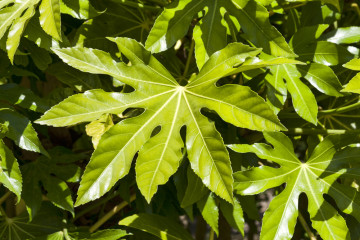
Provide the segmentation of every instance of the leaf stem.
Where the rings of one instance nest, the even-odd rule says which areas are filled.
[[[301,224],[311,240],[315,240],[317,239],[315,235],[312,232],[306,221],[300,211],[297,213],[299,214],[298,217]]]
[[[11,192],[9,191],[5,193],[0,199],[0,205],[4,202],[5,202],[7,198],[11,195]]]
[[[214,230],[211,228],[210,227],[210,231],[209,240],[214,240],[215,238]]]
[[[360,134],[360,129],[352,130],[354,129],[349,130],[337,129],[324,129],[306,128],[290,128],[292,129],[288,129],[287,134],[300,135],[314,135],[321,134],[325,135],[332,134]]]
[[[320,116],[329,115],[335,114],[342,113],[354,110],[360,108],[360,102],[359,102],[343,107],[336,108],[327,110],[319,111],[318,115]],[[281,113],[277,116],[279,116],[279,118],[289,118],[287,119],[294,118],[298,118],[299,116],[295,113]]]
[[[89,230],[91,234],[92,233],[96,231],[96,230],[108,220],[112,217],[122,209],[128,205],[129,203],[125,201],[122,202],[114,207],[112,210],[107,213],[101,218],[92,226],[91,226]],[[136,199],[136,194],[132,194],[130,198],[130,203]]]
[[[353,104],[343,107],[336,108],[327,110],[320,111],[319,114],[320,115],[327,115],[335,113],[342,113],[346,112],[360,108],[360,101],[358,102],[357,102]]]
[[[183,79],[185,79],[188,73],[188,72],[190,65],[193,53],[194,52],[195,42],[196,41],[192,40],[188,56],[185,67],[184,71],[182,77],[183,75]]]
[[[6,213],[2,207],[1,205],[0,207],[0,212],[3,217],[7,218],[7,214]]]

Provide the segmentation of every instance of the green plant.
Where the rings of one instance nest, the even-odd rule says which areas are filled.
[[[319,2],[271,0],[106,0],[102,1],[74,0],[3,0],[0,4],[0,129],[0,239],[202,239],[233,239],[232,229],[247,239],[288,239],[358,239],[360,215],[359,181],[360,139],[359,118],[360,114],[359,71],[360,12],[357,3],[332,0]]]

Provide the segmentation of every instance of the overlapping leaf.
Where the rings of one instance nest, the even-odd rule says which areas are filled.
[[[233,0],[216,1],[208,0],[178,0],[168,5],[157,19],[152,29],[146,42],[146,48],[154,52],[158,52],[163,51],[174,45],[176,41],[184,36],[187,32],[190,24],[196,14],[204,10],[204,16],[196,26],[193,33],[196,44],[195,53],[199,70],[204,64],[209,56],[218,50],[224,48],[227,44],[227,30],[229,27],[224,18],[226,14],[233,16],[232,20],[237,21],[241,26],[247,37],[255,46],[263,48],[263,51],[274,56],[285,56],[283,57],[295,56],[280,33],[269,23],[267,9],[254,0],[245,0],[247,1]]]
[[[191,240],[192,238],[190,234],[184,229],[175,222],[165,217],[159,215],[149,214],[134,214],[134,215],[127,217],[119,222],[119,225],[125,226],[141,230],[157,237],[163,240]]]
[[[22,0],[18,1],[12,0],[4,0],[0,5],[0,38],[2,38],[8,29],[7,43],[6,41],[6,48],[8,52],[9,59],[13,62],[14,56],[17,49],[19,45],[21,37],[28,22],[35,13],[35,9],[40,0]],[[45,32],[46,32],[56,39],[61,39],[60,11],[59,0],[43,0],[40,6],[40,23]]]
[[[349,83],[348,83],[343,91],[356,93],[360,94],[360,73],[357,73],[357,75],[351,79]],[[354,59],[343,65],[346,68],[357,71],[360,71],[360,59]]]
[[[293,105],[297,114],[304,119],[316,125],[318,109],[317,102],[314,95],[306,84],[303,83],[300,78],[304,78],[319,91],[331,96],[343,96],[340,92],[342,88],[341,84],[335,73],[328,65],[335,65],[343,62],[353,55],[341,46],[328,42],[316,41],[328,26],[326,25],[317,25],[300,29],[292,37],[290,44],[294,50],[299,56],[298,60],[305,61],[315,61],[307,66],[283,65],[270,67],[270,72],[266,77],[268,89],[267,93],[269,102],[275,111],[279,111],[285,103],[287,96],[287,92],[291,93]]]
[[[224,49],[213,54],[196,77],[187,86],[180,86],[162,65],[136,41],[125,38],[114,39],[120,50],[131,62],[131,66],[113,60],[108,53],[93,49],[79,48],[58,49],[54,50],[65,62],[74,67],[86,72],[109,75],[133,87],[135,91],[128,93],[107,93],[101,90],[94,90],[72,96],[48,111],[37,123],[56,126],[64,126],[96,120],[106,113],[119,114],[129,108],[141,108],[145,111],[139,116],[121,121],[108,130],[102,137],[84,173],[78,193],[77,206],[95,199],[106,193],[117,181],[128,173],[134,156],[138,152],[136,167],[137,183],[148,202],[157,190],[158,185],[166,183],[168,179],[178,168],[184,146],[179,130],[186,125],[186,147],[191,166],[194,171],[208,188],[227,201],[232,202],[232,172],[228,155],[220,135],[211,121],[201,114],[201,109],[205,107],[216,111],[222,119],[237,126],[257,130],[279,131],[284,128],[264,101],[247,87],[236,85],[225,85],[219,88],[215,84],[220,78],[234,71],[234,67],[244,62],[246,58],[254,56],[259,53],[258,49],[252,48],[239,43],[229,45]],[[162,129],[153,137],[153,132],[158,126]]]
[[[0,217],[0,239],[15,240],[34,239],[37,237],[45,235],[50,234],[63,229],[65,224],[64,225],[63,219],[64,215],[63,212],[53,206],[49,203],[45,202],[42,206],[40,212],[37,217],[30,222],[26,212],[14,218],[10,218],[3,216]]]
[[[33,219],[39,210],[42,202],[42,190],[39,183],[41,183],[47,192],[46,197],[55,205],[70,212],[74,215],[73,202],[71,195],[71,192],[66,182],[78,182],[80,179],[81,169],[73,163],[83,158],[83,156],[78,154],[73,154],[70,150],[60,147],[49,150],[51,159],[43,156],[38,158],[37,160],[23,166],[22,169],[24,181],[23,198],[26,204],[30,219]]]
[[[275,168],[267,166],[256,167],[246,171],[234,173],[235,182],[234,189],[238,194],[250,195],[259,193],[273,187],[286,183],[285,189],[272,200],[264,216],[261,234],[261,239],[291,239],[293,234],[298,214],[298,201],[300,193],[305,193],[308,199],[308,209],[313,226],[323,239],[349,239],[349,231],[344,220],[333,206],[324,199],[323,195],[328,194],[334,199],[339,209],[345,213],[350,214],[359,220],[360,198],[356,189],[340,183],[336,181],[340,177],[360,178],[359,168],[354,166],[359,166],[360,154],[359,148],[348,147],[340,149],[354,142],[359,142],[359,136],[351,135],[338,136],[334,135],[326,138],[314,149],[312,154],[306,162],[301,162],[294,153],[292,142],[282,133],[264,133],[265,138],[274,148],[266,144],[258,143],[251,145],[230,145],[233,150],[244,153],[249,152],[255,153],[260,158],[279,164],[281,168]]]
[[[22,188],[22,178],[18,163],[16,159],[9,148],[4,144],[3,140],[0,139],[0,183],[1,183],[11,191],[16,194],[19,200],[20,200]]]

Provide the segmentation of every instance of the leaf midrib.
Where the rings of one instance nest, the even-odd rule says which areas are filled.
[[[288,203],[289,205],[290,200],[294,200],[291,197],[295,189],[297,189],[297,182],[299,181],[301,174],[303,170],[303,167],[302,169],[300,165],[298,168],[301,168],[296,178],[296,180],[290,193],[287,201],[286,202],[284,210],[287,209]],[[283,212],[280,219],[279,224],[278,226],[279,226],[283,225],[280,223],[282,223],[285,211],[283,211]],[[281,227],[278,227],[275,234],[274,236],[275,238],[273,239],[278,239],[277,236],[278,232],[280,228]]]
[[[324,215],[320,205],[318,201],[317,202],[317,197],[313,189],[307,173],[309,171],[305,170],[304,171],[304,176],[306,180],[307,184],[313,199],[316,205],[317,205],[318,211],[321,215],[323,219],[326,219],[326,217]],[[331,229],[326,220],[324,222],[324,223],[329,231],[329,232],[331,235],[332,239],[336,240],[333,235]],[[309,172],[311,172],[310,170]],[[316,177],[318,177],[317,175]]]
[[[182,92],[183,94],[184,99],[188,107],[190,113],[193,119],[195,125],[198,130],[200,137],[201,135],[201,139],[203,142],[203,147],[205,147],[210,157],[211,157],[212,165],[215,165],[215,168],[218,176],[220,176],[220,181],[223,185],[223,188],[222,193],[226,190],[228,195],[230,196],[230,200],[232,195],[232,194],[228,192],[227,186],[224,181],[221,174],[218,169],[216,165],[212,155],[208,148],[207,143],[206,143],[201,131],[201,130],[195,117],[188,100],[186,96],[185,89],[185,91]],[[217,189],[219,184],[218,182],[216,189]],[[214,166],[211,166],[211,170],[212,168]],[[220,196],[221,196],[221,194],[217,194]]]
[[[204,95],[200,95],[193,92],[185,89],[185,93],[186,92],[199,98],[203,98],[208,100],[213,101],[227,105],[240,111],[250,115],[254,115],[264,121],[270,121],[270,120],[263,118],[263,117],[253,113],[247,111],[229,103],[222,101],[221,100],[212,98]],[[240,122],[236,119],[238,118],[235,118],[237,122]],[[276,125],[278,125],[277,124],[271,121],[273,123]]]
[[[162,152],[155,170],[149,185],[148,196],[152,195],[151,194],[151,191],[154,181],[155,176],[161,164],[164,159],[164,155],[167,149],[167,147],[170,141],[175,124],[177,120],[178,111],[179,111],[181,96],[181,92],[180,94],[178,90],[177,93],[173,93],[175,94],[173,95],[178,94],[178,100],[177,105],[173,119],[171,125],[171,127]]]
[[[116,155],[103,170],[97,179],[95,179],[87,189],[87,190],[83,192],[87,193],[88,191],[88,190],[92,188],[96,182],[98,182],[102,177],[105,172],[106,169],[110,167],[115,160],[116,159],[120,156],[119,155],[127,146],[141,131],[143,129],[159,114],[176,95],[176,91],[164,104],[161,108],[160,108],[144,123],[143,124],[138,130],[127,142]],[[82,196],[77,202],[82,202],[81,200],[85,195],[84,193]],[[80,204],[76,204],[77,206]]]
[[[285,66],[286,65],[282,66],[287,74],[294,87],[298,94],[301,99],[302,104],[305,106],[306,112],[308,112],[308,113],[311,118],[313,122],[316,122],[316,119],[314,119],[309,108],[308,109],[308,105],[305,103],[307,103],[303,97],[300,90],[299,89],[297,85],[293,79],[293,78],[289,72],[288,71],[287,67]]]
[[[142,83],[147,84],[157,85],[170,87],[174,88],[174,85],[165,84],[156,82],[148,81],[132,78],[128,76],[124,75],[119,75],[119,74],[112,71],[109,71],[104,64],[100,61],[99,62],[104,67],[100,67],[97,65],[91,64],[87,61],[84,61],[74,57],[62,51],[58,51],[58,49],[53,49],[59,56],[63,55],[67,55],[67,60],[70,59],[74,62],[80,62],[88,67],[98,69],[98,71],[99,71],[114,77],[120,80],[123,79],[127,79],[133,81]],[[116,68],[117,72],[120,72],[117,65],[119,63],[113,60],[112,61],[114,64],[114,68]],[[93,49],[92,48],[88,48],[88,50],[92,51]],[[74,49],[72,48],[66,48],[72,50]],[[97,55],[96,57],[98,59],[99,59]],[[92,53],[95,55],[97,54]]]
[[[42,120],[43,121],[35,121],[36,123],[45,124],[49,121],[53,121],[55,120],[57,121],[63,119],[70,118],[73,116],[77,116],[75,117],[82,116],[102,113],[107,113],[117,110],[115,109],[119,109],[124,108],[125,111],[127,107],[128,108],[134,105],[136,105],[142,102],[148,101],[152,99],[171,92],[176,91],[173,89],[156,95],[153,95],[149,97],[136,102],[131,102],[133,103],[123,105],[118,107],[108,108],[104,110],[95,111],[88,113],[75,114],[71,114],[71,116],[60,117]]]

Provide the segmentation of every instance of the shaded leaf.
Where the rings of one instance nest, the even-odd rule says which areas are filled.
[[[44,100],[39,97],[32,92],[31,90],[12,83],[7,83],[9,84],[0,85],[0,89],[1,93],[0,98],[3,101],[9,102],[11,104],[18,105],[24,108],[34,111],[42,113],[43,113],[50,108],[49,107]]]
[[[343,95],[339,92],[342,88],[342,86],[338,78],[331,68],[325,65],[314,63],[312,63],[308,66],[297,66],[297,68],[304,78],[306,79],[315,87],[321,92],[322,92],[328,95],[338,97]]]
[[[317,43],[304,46],[294,50],[299,56],[299,60],[304,61],[311,61],[328,66],[331,66],[341,64],[351,60],[355,56],[345,48],[341,46],[334,43],[322,41],[315,42]]]
[[[119,225],[125,226],[137,229],[151,234],[163,240],[192,240],[191,235],[177,223],[172,221],[172,220],[162,216],[150,214],[146,214],[136,214],[128,217],[120,221]]]
[[[19,202],[21,198],[22,184],[22,177],[17,160],[16,159],[9,148],[6,146],[2,140],[0,140],[0,183],[4,184],[4,186],[8,188],[11,192],[15,193],[18,198]]]
[[[211,193],[202,198],[201,200],[197,202],[197,206],[199,209],[204,219],[214,231],[217,235],[218,237],[219,235],[219,226],[218,222],[219,218],[219,208],[214,195]]]
[[[360,41],[360,27],[355,26],[351,26],[353,27],[339,28],[335,29],[325,34],[321,37],[322,40],[326,40],[326,41],[338,44],[349,44],[356,43]]]
[[[226,46],[226,31],[227,25],[223,18],[222,9],[237,19],[246,35],[253,44],[258,47],[262,47],[264,52],[276,56],[285,56],[283,57],[295,56],[280,33],[271,25],[268,19],[268,11],[254,0],[241,1],[237,0],[227,0],[222,2],[205,0],[196,1],[186,0],[180,0],[169,4],[156,20],[152,29],[146,42],[146,48],[153,52],[159,52],[167,49],[174,45],[177,40],[181,38],[187,33],[190,23],[196,14],[206,8],[205,15],[194,29],[194,37],[196,44],[195,50],[198,67],[200,70],[211,54]]]
[[[8,122],[8,131],[6,136],[14,141],[16,145],[26,150],[37,152],[41,153],[48,156],[48,154],[41,144],[40,140],[38,139],[37,134],[32,125],[29,119],[28,119],[22,115],[11,109],[2,108],[4,109],[0,109],[0,122],[3,123]]]

